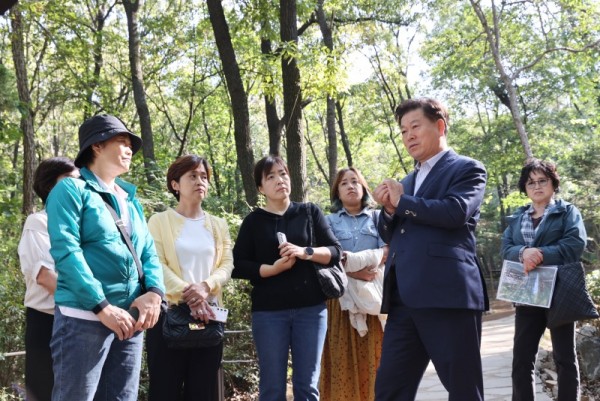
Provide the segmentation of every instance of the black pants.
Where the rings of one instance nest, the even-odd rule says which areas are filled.
[[[375,387],[375,401],[414,401],[424,373],[431,360],[442,383],[448,393],[448,401],[483,401],[484,395],[482,368],[480,351],[482,320],[482,312],[473,310],[429,308],[417,309],[404,306],[394,284],[391,289],[388,316],[383,340],[381,361],[377,373]]]
[[[147,360],[149,372],[149,401],[215,401],[217,397],[217,377],[223,351],[223,344],[212,347],[184,350],[172,350],[168,348],[162,334],[163,315],[162,315],[155,327],[147,331],[146,342]]]
[[[31,308],[26,308],[26,321],[25,344],[26,349],[25,368],[25,380],[27,399],[29,401],[50,401],[51,397],[54,380],[52,368],[52,358],[49,344],[51,339],[54,316]]]
[[[535,364],[540,340],[546,328],[546,320],[547,309],[527,306],[517,306],[516,311],[512,374],[513,392],[512,401],[535,401]],[[575,342],[575,323],[560,326],[550,330],[554,361],[556,365],[558,377],[558,394],[557,401],[575,401],[579,399],[580,386],[578,365]]]

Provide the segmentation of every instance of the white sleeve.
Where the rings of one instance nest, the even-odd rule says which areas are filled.
[[[47,231],[41,230],[39,226],[39,221],[31,223],[30,218],[35,216],[30,216],[24,228],[18,249],[22,273],[35,282],[42,266],[54,271],[54,262],[50,252],[50,243]]]

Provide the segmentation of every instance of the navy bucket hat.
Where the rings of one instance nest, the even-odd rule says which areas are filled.
[[[88,119],[80,126],[78,135],[79,139],[79,152],[74,162],[75,165],[80,168],[83,167],[80,160],[85,150],[94,144],[105,141],[119,134],[128,133],[131,141],[133,155],[142,147],[142,139],[131,132],[120,119],[111,115],[104,114],[94,116]]]

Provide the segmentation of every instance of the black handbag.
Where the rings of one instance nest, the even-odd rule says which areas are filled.
[[[546,326],[550,329],[580,320],[599,318],[599,314],[586,288],[585,281],[585,272],[582,262],[577,262],[558,266],[557,276],[551,305],[547,315],[547,322]]]
[[[339,263],[329,266],[324,265],[313,262],[321,289],[327,299],[333,299],[341,297],[343,295],[348,284],[348,279],[345,271],[341,264]],[[308,202],[305,206],[309,222],[310,238],[310,242],[311,246],[317,246],[314,242],[314,229],[312,215]]]
[[[212,321],[205,323],[192,317],[190,307],[186,304],[177,304],[169,307],[164,314],[164,318],[162,330],[163,337],[169,349],[188,349],[210,347],[218,345],[222,343],[224,338],[224,325],[222,322]]]

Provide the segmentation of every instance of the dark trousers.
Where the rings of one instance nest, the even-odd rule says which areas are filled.
[[[51,397],[54,380],[52,366],[52,358],[49,344],[51,339],[54,316],[31,308],[26,308],[26,321],[25,344],[26,351],[25,366],[25,380],[27,399],[29,401],[50,401]]]
[[[543,308],[526,306],[517,306],[516,310],[512,373],[513,392],[512,401],[535,401],[535,364],[540,340],[546,328],[547,310]],[[554,360],[556,365],[558,377],[558,394],[557,401],[574,401],[579,400],[579,373],[575,342],[575,323],[563,325],[550,330]]]
[[[147,361],[149,372],[149,401],[213,401],[217,399],[218,389],[217,382],[218,370],[221,362],[223,350],[223,344],[212,347],[183,350],[173,350],[168,348],[162,334],[163,315],[162,315],[155,327],[147,331],[146,341]]]
[[[481,328],[481,312],[461,309],[415,309],[392,304],[389,312],[384,335],[381,362],[377,374],[375,388],[375,401],[414,401],[420,383],[429,361],[433,362],[441,382],[449,393],[449,401],[483,401],[483,382],[480,352]]]

